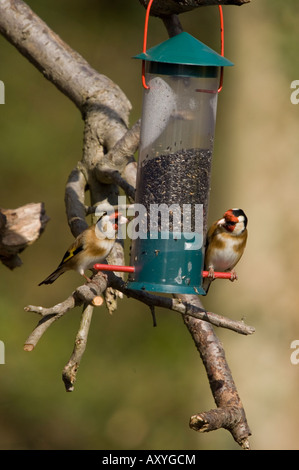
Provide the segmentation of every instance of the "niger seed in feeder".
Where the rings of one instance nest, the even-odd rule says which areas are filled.
[[[179,205],[181,211],[181,215],[185,215],[185,220],[194,232],[194,221],[192,215],[184,214],[184,204],[190,205],[193,209],[195,204],[203,204],[204,213],[207,213],[210,184],[210,180],[209,176],[210,172],[212,152],[206,149],[190,148],[192,149],[183,149],[171,154],[164,154],[152,159],[145,161],[137,189],[139,194],[139,202],[145,206],[147,212],[150,213],[150,208],[151,204],[165,204],[169,207],[173,204]],[[170,220],[169,231],[173,231],[173,224]]]

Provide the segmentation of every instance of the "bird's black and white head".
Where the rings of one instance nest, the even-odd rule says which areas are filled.
[[[117,237],[117,233],[119,228],[119,225],[127,223],[127,220],[120,212],[116,211],[112,213],[105,212],[101,215],[96,224],[96,234],[98,238],[103,238],[114,239]]]
[[[217,225],[221,226],[226,231],[234,235],[240,235],[246,230],[247,226],[248,220],[246,215],[242,209],[234,208],[235,209],[230,209],[223,214],[223,218],[218,221]]]

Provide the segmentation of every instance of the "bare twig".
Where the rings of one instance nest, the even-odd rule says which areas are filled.
[[[176,299],[151,294],[146,292],[127,289],[126,284],[121,278],[112,273],[106,275],[102,273],[98,273],[92,281],[77,288],[72,295],[62,302],[52,307],[46,308],[47,307],[29,305],[25,307],[25,311],[35,312],[43,317],[25,343],[26,350],[32,350],[36,345],[39,339],[52,323],[60,318],[71,309],[82,304],[87,302],[94,306],[94,299],[101,295],[109,286],[115,290],[142,302],[150,307],[151,311],[155,307],[159,307],[171,310],[176,312],[182,314],[186,324],[190,325],[189,317],[194,319],[203,320],[203,323],[209,323],[219,327],[226,328],[241,334],[250,335],[254,333],[255,329],[247,325],[242,321],[235,321],[211,312],[207,312],[204,308],[195,305],[195,299],[189,299],[193,302],[183,301],[180,298]],[[109,312],[114,311],[110,305]]]
[[[156,327],[157,325],[156,316],[155,312],[155,308],[154,306],[150,306],[151,316],[152,314],[153,326]]]
[[[88,336],[89,331],[93,312],[93,307],[90,305],[85,305],[83,310],[79,329],[76,336],[74,347],[72,354],[68,362],[64,368],[62,375],[66,390],[66,391],[70,392],[74,390],[74,385],[81,360],[86,348]]]
[[[24,351],[31,352],[35,348],[38,342],[47,329],[56,321],[62,317],[66,313],[71,309],[75,307],[74,297],[69,296],[65,301],[51,308],[45,309],[47,308],[32,306],[30,305],[24,308],[25,311],[30,311],[40,313],[43,317],[29,336],[25,342],[24,347]]]
[[[94,277],[93,281],[79,287],[64,301],[48,308],[39,306],[28,305],[23,310],[37,313],[43,317],[39,322],[36,327],[27,339],[24,348],[27,351],[32,351],[42,336],[51,325],[53,323],[59,319],[70,310],[83,304],[93,304],[94,298],[100,296],[104,292],[107,287],[107,277],[103,273],[99,273]]]
[[[112,273],[108,273],[109,284],[124,293],[128,297],[134,298],[144,303],[150,307],[159,307],[168,309],[180,313],[185,317],[190,316],[196,319],[199,319],[219,327],[226,328],[241,334],[248,335],[253,334],[255,330],[254,327],[248,326],[242,321],[235,321],[211,312],[207,312],[203,307],[200,307],[193,302],[188,302],[188,297],[193,298],[192,296],[185,296],[186,300],[183,302],[184,295],[174,299],[173,298],[160,296],[141,291],[126,288],[126,283]]]

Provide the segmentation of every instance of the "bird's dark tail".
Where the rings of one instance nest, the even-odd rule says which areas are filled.
[[[66,271],[60,267],[58,268],[44,280],[40,283],[38,285],[40,286],[44,284],[51,284],[61,275]]]

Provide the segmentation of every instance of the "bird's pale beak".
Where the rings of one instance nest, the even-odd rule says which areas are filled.
[[[128,222],[128,219],[125,217],[119,212],[115,212],[109,216],[109,218],[112,222],[113,220],[115,221],[114,228],[116,230],[118,226],[119,225],[124,224]]]
[[[128,219],[122,215],[120,214],[118,217],[118,224],[126,224],[128,221]]]
[[[224,225],[226,222],[225,218],[221,218],[223,219],[218,220],[217,225]]]

